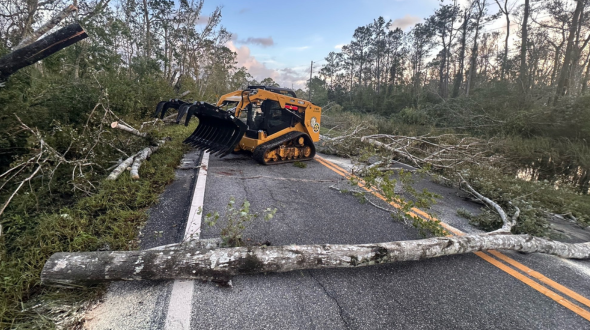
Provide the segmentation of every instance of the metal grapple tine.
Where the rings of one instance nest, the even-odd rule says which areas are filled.
[[[165,103],[160,111],[160,119],[163,119],[166,113],[168,108],[169,108],[173,101],[172,100],[170,101]]]
[[[197,102],[187,107],[186,106],[179,108],[179,114],[186,112],[185,125],[187,125],[192,116],[197,116],[199,120],[199,124],[195,130],[184,142],[193,146],[198,149],[209,151],[213,154],[227,154],[234,148],[245,132],[247,128],[246,124],[236,118],[231,114],[214,105],[202,102]],[[178,117],[179,121],[182,118]]]
[[[202,130],[194,136],[192,140],[195,147],[199,149],[203,149],[204,145],[205,137],[210,136],[214,128],[209,125],[205,122],[200,121],[199,126],[202,126]]]
[[[185,126],[188,126],[188,124],[192,116],[195,116],[198,112],[201,106],[200,102],[196,102],[190,106],[187,111],[185,122]]]
[[[232,136],[236,133],[234,128],[227,127],[224,132],[225,133],[219,143],[218,148],[216,148],[214,155],[216,155],[225,150],[228,148],[228,144],[231,140]]]
[[[241,135],[240,132],[241,131],[235,131],[231,138],[230,142],[228,144],[228,148],[227,148],[218,156],[221,158],[225,156],[230,153],[233,149],[233,148],[243,136],[243,131]]]
[[[179,124],[180,122],[180,121],[187,112],[187,111],[191,104],[185,103],[179,107],[178,113],[176,119],[176,124]]]
[[[227,144],[229,141],[229,139],[235,130],[236,129],[234,129],[230,127],[225,127],[223,131],[223,134],[218,141],[213,151],[216,155],[218,152],[227,148]]]
[[[219,134],[213,139],[212,140],[211,146],[208,151],[215,153],[216,152],[222,148],[226,147],[223,143],[229,133],[230,135],[231,133],[234,129],[226,124],[227,123],[223,123],[223,125],[219,124]]]
[[[208,128],[208,129],[204,135],[200,138],[199,143],[200,143],[202,147],[200,148],[204,149],[207,149],[210,139],[217,133],[218,129],[218,128],[212,125],[211,124],[208,120],[203,119],[204,123]]]
[[[158,118],[158,115],[162,110],[165,104],[169,102],[167,101],[162,101],[157,104],[155,112],[152,117],[157,118]]]
[[[206,129],[206,126],[202,125],[198,125],[194,132],[186,139],[185,140],[184,142],[196,146],[196,140],[198,136],[202,133],[202,131]]]

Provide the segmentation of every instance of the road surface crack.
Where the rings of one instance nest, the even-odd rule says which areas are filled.
[[[351,326],[346,318],[350,318],[350,316],[344,314],[347,314],[344,309],[340,304],[336,297],[333,296],[327,289],[318,279],[314,277],[311,271],[306,272],[309,274],[312,279],[316,281],[326,295],[327,296],[334,301],[337,306],[339,310],[339,315],[341,319],[345,325],[346,329],[350,329],[352,327]]]

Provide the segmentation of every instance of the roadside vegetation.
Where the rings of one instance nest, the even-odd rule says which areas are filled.
[[[202,12],[204,1],[184,2],[106,1],[76,2],[77,9],[58,26],[79,22],[89,37],[13,74],[6,82],[0,82],[0,281],[0,328],[54,328],[56,320],[68,314],[68,303],[87,297],[97,290],[61,291],[39,287],[39,274],[46,259],[55,252],[68,251],[125,250],[137,248],[136,236],[146,217],[146,212],[174,176],[174,169],[185,150],[182,141],[195,129],[194,121],[188,128],[166,126],[150,117],[159,101],[182,96],[186,100],[213,101],[220,95],[255,82],[245,69],[236,66],[236,55],[225,45],[232,35],[221,26],[221,8],[209,13]],[[0,56],[10,53],[24,39],[70,4],[64,1],[32,2],[10,0],[0,10]],[[116,181],[104,180],[115,166],[147,145],[160,148],[139,169],[140,180],[132,180],[126,171]],[[112,122],[125,123],[148,135],[145,139],[109,127]],[[169,25],[172,21],[184,23]]]
[[[514,232],[549,236],[549,220],[556,216],[569,219],[583,227],[590,225],[589,211],[590,167],[590,95],[588,89],[590,71],[588,34],[590,30],[589,7],[587,1],[505,1],[474,0],[461,4],[455,1],[443,1],[434,13],[406,31],[380,17],[351,31],[351,41],[325,57],[325,62],[318,75],[308,83],[314,103],[323,106],[322,131],[331,152],[365,161],[372,155],[379,155],[383,170],[396,160],[420,168],[427,166],[446,184],[460,186],[469,183],[479,192],[495,201],[511,213],[521,210]],[[498,228],[502,223],[496,212],[485,208],[482,215],[468,216],[473,223],[485,229]]]
[[[69,199],[53,197],[36,182],[31,183],[36,187],[17,196],[12,202],[3,217],[4,234],[1,238],[1,255],[0,272],[2,276],[2,288],[0,300],[2,327],[13,327],[52,328],[55,322],[65,317],[75,322],[76,314],[64,309],[69,306],[63,302],[72,302],[71,308],[80,308],[72,300],[86,301],[89,296],[99,292],[101,288],[61,291],[39,286],[39,275],[47,258],[57,252],[112,250],[132,250],[138,248],[137,234],[147,218],[147,209],[155,203],[167,184],[174,180],[174,171],[187,147],[182,144],[183,139],[195,128],[192,124],[188,129],[183,126],[169,126],[161,130],[159,135],[172,137],[170,141],[159,149],[140,169],[141,180],[132,180],[127,171],[116,181],[99,180],[92,195]]]
[[[334,141],[326,140],[322,151],[352,158],[372,171],[360,171],[358,175],[370,177],[373,182],[378,177],[391,176],[400,180],[399,173],[390,172],[395,162],[400,162],[428,170],[433,180],[445,185],[453,185],[459,187],[461,181],[456,174],[461,174],[478,192],[500,204],[504,208],[513,212],[517,206],[521,211],[517,223],[513,229],[513,233],[525,233],[541,236],[551,236],[549,221],[556,213],[584,227],[590,225],[590,199],[576,183],[573,176],[568,176],[564,171],[540,178],[540,170],[533,169],[531,160],[548,157],[557,162],[566,162],[567,156],[560,157],[560,152],[583,159],[589,155],[582,144],[570,143],[561,144],[554,140],[552,146],[545,148],[552,140],[546,137],[534,137],[526,138],[508,134],[487,136],[478,134],[462,132],[449,128],[439,127],[432,124],[418,124],[406,118],[409,111],[387,117],[378,115],[339,111],[328,112],[323,117],[322,133],[335,138],[344,135],[344,139]],[[458,141],[470,137],[478,140],[479,148],[472,144],[473,152],[477,157],[468,163],[467,157],[458,159],[446,158],[450,162],[457,163],[450,167],[435,166],[418,163],[403,152],[396,153],[361,141],[362,136],[380,135],[402,137],[435,137],[444,135],[449,145],[459,145]],[[478,216],[463,214],[474,224],[487,231],[500,228],[503,223],[497,213],[486,206]],[[416,148],[427,151],[430,146],[420,143]],[[417,158],[421,154],[420,150],[411,150],[410,154]],[[378,161],[382,163],[377,166],[370,166]],[[433,204],[428,202],[425,208]],[[354,130],[359,131],[349,136]]]

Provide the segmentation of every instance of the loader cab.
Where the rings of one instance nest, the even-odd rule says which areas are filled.
[[[279,102],[272,100],[265,100],[260,103],[250,103],[242,113],[246,113],[246,124],[248,125],[248,129],[246,132],[246,136],[250,138],[257,139],[259,130],[264,130],[268,136],[290,127],[294,126],[299,120],[298,116],[289,110],[282,108]]]

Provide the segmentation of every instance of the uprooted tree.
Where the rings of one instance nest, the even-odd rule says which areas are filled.
[[[460,172],[456,172],[452,180],[457,180],[460,187],[482,203],[496,211],[502,222],[502,227],[489,233],[470,235],[436,237],[419,240],[350,245],[309,245],[230,247],[194,240],[144,251],[116,251],[69,253],[56,253],[46,263],[41,276],[42,283],[47,285],[66,286],[86,285],[102,281],[160,279],[198,279],[226,283],[235,275],[292,271],[297,270],[368,266],[378,264],[417,260],[496,249],[518,251],[528,253],[536,252],[549,254],[564,258],[583,259],[590,258],[590,243],[569,244],[529,235],[515,235],[511,234],[521,211],[515,204],[511,216],[498,204],[475,190],[467,181]],[[393,166],[400,159],[413,164],[416,168],[453,170],[460,168],[462,164],[488,164],[499,160],[487,151],[488,141],[450,135],[412,137],[379,134],[361,135],[363,128],[357,126],[337,137],[323,137],[326,148],[346,154],[347,148],[358,148],[358,143],[370,148],[377,148],[381,159],[371,164],[355,168],[355,172],[361,175],[369,173],[364,180],[351,174],[350,177],[355,184],[361,181],[366,189],[380,192],[390,203],[394,203],[407,216],[416,218],[413,206],[421,206],[413,200],[405,200],[395,194],[395,180],[391,180]],[[420,221],[429,222],[436,221],[429,215],[421,217]],[[374,177],[376,173],[383,173],[378,178]]]

